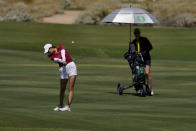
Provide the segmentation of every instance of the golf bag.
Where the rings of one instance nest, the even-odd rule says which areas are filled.
[[[136,91],[137,95],[142,96],[151,95],[151,90],[148,85],[146,81],[145,66],[146,66],[142,55],[141,53],[136,52],[134,44],[130,44],[130,49],[126,54],[125,52],[124,57],[128,62],[132,72],[133,81],[132,84],[129,85],[125,87],[123,87],[123,85],[119,83],[117,86],[117,92],[120,96],[121,95],[123,94],[123,90],[125,90],[130,88],[134,88]]]

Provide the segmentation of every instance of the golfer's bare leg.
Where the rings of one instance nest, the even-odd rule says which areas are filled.
[[[70,77],[69,78],[69,90],[68,103],[69,108],[70,107],[73,99],[74,93],[74,86],[76,78],[76,76],[72,76]]]
[[[67,83],[68,81],[68,79],[61,79],[60,84],[61,82],[60,95],[59,93],[60,105],[64,104],[63,103],[64,97]]]
[[[150,85],[152,89],[152,80],[150,73],[150,66],[148,65],[146,65],[145,72],[147,77],[147,81],[148,85]]]

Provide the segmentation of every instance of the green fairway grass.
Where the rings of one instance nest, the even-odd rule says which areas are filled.
[[[140,97],[134,95],[135,91],[132,89],[127,90],[123,96],[116,95],[116,87],[119,82],[125,85],[131,83],[131,74],[127,61],[124,60],[122,56],[127,51],[129,35],[129,26],[124,26],[108,25],[104,26],[74,25],[61,25],[33,23],[24,23],[6,22],[0,24],[0,127],[0,131],[188,131],[195,131],[196,125],[196,80],[195,82],[196,74],[196,42],[196,28],[175,28],[141,27],[142,33],[150,39],[154,48],[152,52],[152,68],[153,88],[156,96],[148,97]],[[64,44],[74,59],[77,59],[76,63],[79,75],[76,82],[75,89],[75,95],[72,107],[72,112],[54,112],[53,109],[58,103],[59,83],[59,78],[58,65],[49,60],[43,53],[43,45],[47,42],[51,42],[57,45]],[[84,58],[78,59],[81,54],[84,54]],[[74,45],[70,44],[72,40],[76,41]]]

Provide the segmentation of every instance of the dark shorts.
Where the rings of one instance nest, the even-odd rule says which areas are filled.
[[[145,65],[151,66],[151,60],[145,60],[144,63],[145,61]]]

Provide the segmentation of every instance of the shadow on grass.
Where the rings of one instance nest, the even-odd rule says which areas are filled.
[[[136,93],[123,93],[123,95],[128,95],[137,96]],[[106,92],[104,93],[112,94],[119,95],[117,92]]]
[[[137,96],[141,97],[135,93],[123,93],[123,95],[128,95]],[[105,92],[105,93],[118,95],[118,96],[120,95],[116,92]],[[152,96],[160,96],[160,94],[158,93],[155,94],[155,95]]]

